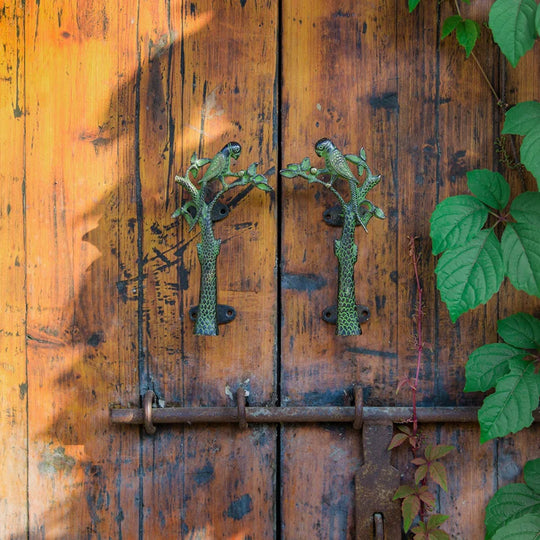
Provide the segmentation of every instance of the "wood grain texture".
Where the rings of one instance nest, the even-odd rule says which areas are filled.
[[[276,375],[276,325],[278,321],[275,270],[277,243],[275,194],[241,188],[229,192],[224,200],[231,210],[229,216],[214,226],[216,237],[223,239],[217,264],[218,302],[233,306],[237,312],[236,320],[219,328],[220,336],[213,338],[193,335],[193,323],[186,317],[190,307],[198,304],[199,284],[199,265],[196,254],[197,235],[182,222],[179,237],[182,254],[180,270],[183,274],[181,304],[182,357],[175,370],[176,386],[169,399],[191,406],[235,405],[225,393],[227,385],[234,395],[240,384],[249,390],[249,404],[269,404],[274,399]],[[267,175],[271,185],[276,186],[277,150],[276,95],[278,7],[277,2],[198,1],[185,5],[184,28],[189,30],[182,43],[184,69],[180,93],[182,116],[175,124],[181,128],[182,154],[176,165],[183,173],[192,153],[212,157],[229,140],[242,144],[242,153],[232,169],[246,169],[251,162],[259,162],[259,170]],[[184,475],[181,479],[184,492],[182,525],[185,536],[227,538],[273,538],[275,526],[275,427],[257,427],[241,433],[235,426],[203,430],[184,429],[182,438]]]
[[[356,272],[357,300],[370,307],[372,315],[361,336],[337,338],[334,329],[319,318],[324,308],[336,303],[337,263],[333,253],[333,242],[340,232],[323,224],[322,212],[337,202],[330,193],[301,179],[282,179],[282,300],[283,312],[282,343],[282,399],[284,404],[337,405],[345,402],[345,391],[351,392],[352,384],[359,383],[364,387],[364,398],[372,404],[383,403],[386,397],[393,400],[397,370],[397,296],[396,251],[398,191],[395,166],[398,111],[395,17],[394,4],[344,2],[331,4],[318,2],[285,2],[283,8],[282,70],[283,75],[282,138],[283,163],[299,162],[308,155],[316,167],[320,161],[314,153],[314,143],[322,137],[330,137],[344,153],[356,153],[363,145],[373,171],[382,174],[383,180],[370,195],[389,217],[384,221],[372,220],[368,234],[358,229],[356,236],[359,251]],[[358,456],[359,437],[349,429],[339,433],[305,428],[283,430],[282,491],[283,538],[351,538],[354,519],[353,482],[355,467],[351,462],[333,463],[333,456]],[[304,485],[308,470],[312,472],[309,487]]]
[[[481,395],[462,393],[467,355],[483,342],[496,340],[496,321],[519,310],[539,315],[539,302],[505,284],[500,295],[452,325],[435,287],[428,218],[438,200],[466,191],[465,171],[478,167],[500,169],[512,184],[513,194],[535,187],[532,177],[505,169],[493,144],[504,118],[479,72],[452,37],[440,42],[440,26],[452,7],[424,2],[411,15],[403,2],[204,0],[58,2],[8,2],[0,12],[0,109],[2,116],[0,188],[0,238],[5,264],[0,282],[1,468],[1,538],[123,538],[346,539],[354,537],[354,475],[363,460],[360,434],[344,426],[161,426],[153,437],[132,426],[111,426],[108,416],[109,406],[139,406],[146,390],[154,390],[161,405],[236,406],[230,395],[245,387],[250,405],[336,405],[350,403],[353,384],[361,384],[366,405],[410,404],[408,392],[395,393],[397,380],[413,371],[416,291],[406,237],[417,235],[425,305],[426,351],[419,392],[422,405],[480,404]],[[327,135],[347,154],[365,147],[371,167],[384,178],[371,194],[388,219],[370,222],[368,234],[358,229],[357,298],[372,310],[361,336],[339,339],[319,314],[336,299],[337,266],[332,243],[340,232],[323,224],[322,211],[336,203],[329,193],[304,181],[278,178],[276,169],[309,155],[317,165],[313,144]],[[231,214],[214,228],[222,243],[218,264],[218,301],[235,307],[238,317],[214,338],[194,336],[188,312],[199,296],[198,232],[170,215],[185,197],[173,177],[185,170],[193,152],[210,158],[231,139],[243,144],[236,171],[255,161],[277,191],[239,190],[226,194]],[[523,463],[539,454],[538,427],[480,447],[477,426],[423,426],[424,441],[457,446],[445,462],[449,472],[449,493],[437,492],[437,510],[450,515],[447,530],[456,538],[481,538],[485,503],[499,486],[520,480]],[[523,58],[517,70],[507,67],[485,31],[477,48],[478,58],[504,102],[538,99],[538,46]],[[478,22],[486,19],[491,0],[479,0],[462,10]],[[410,456],[403,447],[392,453],[392,462],[410,479]]]
[[[3,9],[0,15],[0,35],[3,46],[0,50],[0,116],[2,128],[0,132],[0,190],[0,247],[2,254],[3,269],[0,279],[0,378],[1,382],[0,403],[0,431],[2,438],[0,449],[0,512],[4,518],[0,522],[0,537],[9,539],[27,530],[27,398],[26,353],[26,306],[24,203],[24,126],[25,122],[24,89],[24,15],[21,7],[14,4]]]
[[[397,110],[394,14],[389,4],[367,3],[360,9],[354,1],[333,6],[321,2],[284,4],[283,19],[282,68],[283,72],[282,143],[284,163],[299,162],[307,155],[322,167],[314,151],[314,143],[323,136],[331,138],[344,153],[356,153],[364,145],[373,171],[382,174],[383,180],[373,191],[372,199],[390,216],[386,221],[372,220],[369,235],[359,229],[356,236],[359,249],[356,273],[358,302],[369,305],[372,315],[363,335],[340,339],[335,337],[335,327],[321,322],[320,315],[325,308],[336,303],[337,263],[333,253],[333,241],[340,232],[322,222],[322,212],[337,202],[330,193],[301,179],[282,179],[283,216],[282,295],[284,318],[282,341],[283,402],[304,402],[307,392],[339,393],[360,378],[369,388],[384,388],[389,373],[395,373],[397,324],[393,317],[397,291],[395,274],[388,270],[388,260],[395,267],[395,242],[381,243],[381,239],[395,236],[397,195],[393,174]]]
[[[33,67],[26,77],[28,106],[26,155],[27,175],[28,338],[29,418],[29,498],[30,534],[53,538],[101,535],[115,537],[137,531],[138,524],[129,505],[122,506],[121,498],[130,498],[130,472],[137,471],[137,433],[120,434],[108,421],[109,404],[120,401],[138,403],[132,384],[133,351],[127,359],[124,353],[136,339],[136,332],[130,337],[126,329],[134,319],[133,312],[119,310],[117,280],[123,244],[119,245],[119,232],[128,226],[129,213],[119,203],[119,182],[125,182],[118,149],[120,116],[118,106],[119,63],[125,52],[124,42],[117,33],[118,14],[114,3],[97,5],[81,4],[76,10],[69,4],[28,5],[26,16],[26,57]],[[130,261],[137,259],[129,243]]]

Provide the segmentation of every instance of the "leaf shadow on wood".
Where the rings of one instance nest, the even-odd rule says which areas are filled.
[[[177,465],[184,460],[183,430],[158,434],[153,439],[142,434],[141,427],[110,425],[109,410],[110,405],[139,406],[143,389],[155,387],[150,357],[156,349],[154,326],[159,323],[169,329],[164,369],[181,360],[182,290],[187,289],[193,253],[188,264],[183,257],[189,247],[195,249],[196,232],[182,235],[183,226],[171,217],[179,196],[174,180],[177,153],[182,155],[181,161],[205,144],[220,137],[219,129],[213,136],[192,129],[191,122],[180,135],[174,125],[182,115],[182,103],[172,106],[180,87],[173,79],[179,76],[185,40],[148,48],[148,57],[142,59],[139,68],[111,95],[107,109],[93,126],[79,136],[94,147],[96,159],[105,159],[117,181],[105,180],[110,188],[73,222],[66,235],[75,259],[90,248],[97,257],[86,269],[73,262],[73,292],[59,314],[54,339],[41,339],[39,333],[31,346],[46,349],[46,356],[58,363],[53,370],[42,375],[54,402],[43,405],[50,408],[50,423],[40,430],[34,443],[38,453],[33,474],[49,493],[44,514],[31,516],[30,531],[46,530],[49,538],[81,534],[114,537],[137,537],[140,528],[197,538],[222,527],[229,534],[241,534],[245,527],[243,520],[227,514],[228,497],[221,497],[223,524],[187,522],[183,505],[192,495],[184,486],[183,469]],[[220,491],[229,474],[224,472],[218,485],[204,484],[206,492]],[[206,100],[200,117],[214,114],[212,100]],[[172,444],[178,451],[172,463],[169,452]],[[91,185],[80,196],[91,199]],[[164,514],[157,504],[165,502],[169,510]],[[224,113],[220,123],[227,128],[227,117]]]

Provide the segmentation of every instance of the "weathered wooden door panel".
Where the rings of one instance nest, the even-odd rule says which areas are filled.
[[[2,114],[0,237],[6,268],[0,281],[3,308],[0,314],[2,470],[0,537],[4,538],[354,538],[354,474],[363,459],[360,433],[343,426],[160,427],[155,435],[109,424],[109,406],[139,406],[142,394],[151,389],[170,406],[235,406],[230,396],[240,387],[247,389],[249,405],[336,405],[348,402],[353,385],[361,384],[366,405],[408,405],[410,396],[395,392],[397,381],[415,367],[413,314],[417,293],[408,253],[408,236],[418,236],[425,305],[426,356],[420,391],[421,405],[479,404],[479,397],[462,393],[464,364],[471,349],[496,338],[496,320],[520,309],[532,311],[530,299],[506,286],[500,296],[452,325],[435,289],[428,218],[435,204],[446,196],[465,192],[465,170],[498,167],[493,139],[500,132],[501,116],[480,73],[451,38],[440,43],[440,27],[452,6],[423,3],[412,16],[403,2],[313,1],[66,1],[10,3],[0,10],[0,103]],[[385,211],[388,219],[371,223],[369,235],[358,230],[357,297],[372,310],[361,336],[341,338],[319,317],[324,308],[334,303],[337,280],[333,241],[339,232],[323,223],[321,213],[336,201],[312,184],[276,176],[280,167],[309,155],[315,161],[313,142],[326,135],[349,153],[365,147],[371,167],[384,178],[372,197]],[[185,169],[193,152],[210,157],[231,139],[243,146],[237,170],[256,160],[276,190],[272,195],[255,190],[229,192],[230,217],[216,224],[216,235],[223,240],[218,266],[218,301],[236,307],[238,317],[214,338],[194,336],[187,312],[199,299],[198,233],[170,217],[182,197],[173,176]],[[482,538],[484,505],[498,486],[517,480],[525,460],[538,452],[538,427],[479,447],[477,426],[447,425],[422,428],[427,440],[454,444],[458,450],[447,459],[450,491],[438,493],[438,511],[450,515],[447,528],[455,538]],[[485,32],[478,50],[479,61],[508,102],[538,98],[538,49],[526,55],[517,70],[506,70]],[[485,21],[490,2],[481,0],[466,8],[470,17]],[[391,459],[406,477],[410,472],[406,452],[396,451]],[[517,176],[511,179],[516,190],[523,189]]]

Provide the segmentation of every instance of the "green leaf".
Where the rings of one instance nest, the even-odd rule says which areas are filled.
[[[450,536],[444,531],[439,529],[434,529],[429,532],[428,540],[450,540]]]
[[[422,480],[427,477],[428,469],[428,465],[426,464],[422,464],[424,465],[419,466],[415,472],[415,476],[414,480],[416,485],[419,485]]]
[[[508,373],[509,369],[509,361],[514,358],[522,360],[526,357],[528,353],[522,350],[503,343],[494,343],[482,346],[472,352],[466,365],[466,383],[464,391],[469,392],[481,391],[484,392],[495,386],[498,379]]]
[[[489,17],[489,26],[493,33],[494,40],[499,46],[501,50],[514,68],[519,60],[525,53],[533,47],[536,33],[535,26],[535,20],[536,4],[535,0],[496,0],[491,7]]]
[[[540,320],[529,314],[520,312],[499,321],[497,330],[499,335],[504,341],[510,345],[524,349],[540,349]]]
[[[504,125],[502,130],[502,134],[516,134],[525,136],[532,130],[536,128],[540,125],[540,102],[532,101],[528,101],[519,103],[507,111],[505,117]]]
[[[497,531],[492,540],[537,540],[540,536],[540,515],[529,514],[512,521]]]
[[[508,203],[510,195],[510,187],[508,183],[500,173],[491,171],[486,169],[467,171],[467,182],[469,190],[482,202],[492,208],[501,210],[505,208]]]
[[[540,125],[526,135],[522,143],[520,150],[520,156],[522,164],[531,172],[537,181],[538,189],[540,189]]]
[[[530,426],[533,421],[532,411],[538,406],[540,381],[540,375],[536,374],[534,363],[520,360],[513,360],[510,364],[510,372],[498,380],[495,392],[486,398],[478,414],[481,430],[480,443],[498,437],[502,437],[510,433],[515,433],[523,428]]]
[[[508,223],[501,238],[501,246],[507,274],[512,284],[516,289],[525,291],[528,294],[540,297],[540,254],[539,229],[538,224],[513,223]]]
[[[293,170],[289,168],[290,169],[285,169],[280,171],[280,174],[284,177],[289,178],[293,178],[297,176],[298,176],[298,174],[297,170]]]
[[[527,462],[524,467],[524,477],[526,485],[540,496],[540,458],[538,458]]]
[[[401,485],[396,491],[394,495],[392,500],[396,500],[400,498],[404,498],[409,496],[415,493],[415,489],[413,487],[406,485]]]
[[[402,505],[403,527],[406,533],[408,531],[413,521],[418,514],[420,510],[420,499],[416,496],[412,495],[407,497],[402,501]]]
[[[250,176],[254,176],[256,173],[256,171],[258,163],[255,162],[250,165],[247,170],[247,174]]]
[[[412,528],[411,531],[414,535],[414,540],[429,540],[427,529],[427,525],[424,522],[420,521],[417,526]]]
[[[305,157],[302,162],[300,166],[300,168],[302,171],[306,171],[310,169],[311,167],[310,159],[309,157]]]
[[[409,439],[409,435],[408,435],[404,433],[398,433],[393,436],[393,437],[387,449],[388,450],[390,450],[399,446],[405,442]]]
[[[437,445],[433,446],[428,444],[425,451],[425,456],[427,460],[431,462],[442,458],[455,449],[455,447],[450,445]]]
[[[540,9],[538,6],[536,10],[535,22],[536,32],[539,37],[540,37]]]
[[[467,311],[487,302],[498,290],[504,278],[504,269],[500,245],[492,230],[483,230],[466,245],[447,250],[440,258],[435,271],[437,275],[437,285],[442,299],[446,304],[453,322],[461,315]]]
[[[488,216],[488,209],[481,201],[469,195],[460,195],[447,198],[437,205],[430,219],[431,226],[430,233],[432,240],[432,252],[436,255],[447,249],[456,248],[467,243],[479,233]]]
[[[500,527],[515,519],[527,514],[540,511],[540,497],[524,484],[520,483],[515,483],[504,486],[497,491],[491,499],[486,507],[485,515],[486,537],[491,538]]]
[[[510,208],[510,212],[517,222],[522,223],[533,223],[536,225],[540,226],[540,193],[536,192],[523,192],[514,199]]]
[[[417,7],[420,2],[420,0],[408,0],[408,4],[409,12],[411,12]]]
[[[438,462],[432,462],[429,468],[429,474],[431,479],[437,484],[445,491],[449,490],[448,489],[447,484],[447,479],[446,468],[442,463]]]
[[[421,486],[418,491],[418,496],[426,505],[430,509],[434,507],[436,502],[434,493],[429,492],[429,491],[427,486]]]
[[[437,514],[433,514],[428,518],[427,525],[430,529],[439,527],[450,517],[447,515]]]
[[[459,15],[454,15],[446,18],[443,23],[441,35],[441,39],[444,39],[454,31],[458,23],[464,19]]]
[[[478,24],[474,21],[466,19],[459,22],[456,27],[456,36],[459,44],[465,48],[467,58],[469,57],[472,51],[479,36],[480,32]]]

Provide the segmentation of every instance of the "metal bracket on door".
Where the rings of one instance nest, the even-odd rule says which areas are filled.
[[[330,306],[323,310],[321,317],[323,320],[329,324],[337,324],[338,320],[338,312],[337,305],[333,304],[335,305]],[[370,317],[370,311],[368,306],[357,304],[356,306],[358,314],[358,319],[359,323],[364,323],[368,321]]]
[[[235,319],[236,315],[236,310],[232,306],[221,304],[217,304],[217,325],[226,324],[231,322]],[[190,308],[189,313],[190,320],[196,322],[199,310],[199,306],[197,305]]]
[[[244,389],[239,387],[236,393],[236,407],[156,407],[156,394],[148,390],[144,396],[142,408],[110,408],[111,423],[143,425],[147,434],[156,433],[156,424],[176,424],[237,423],[240,429],[246,429],[250,423],[352,423],[354,429],[362,431],[364,462],[355,475],[355,523],[357,540],[393,540],[401,537],[401,516],[399,502],[392,501],[392,497],[399,485],[401,473],[390,464],[390,453],[387,449],[392,436],[393,424],[409,422],[412,417],[412,407],[363,407],[361,387],[354,387],[354,406],[247,407]],[[417,412],[418,423],[450,422],[455,423],[477,423],[478,407],[418,407]],[[533,412],[535,421],[540,421],[540,408]]]

